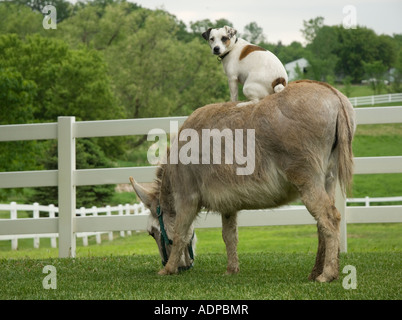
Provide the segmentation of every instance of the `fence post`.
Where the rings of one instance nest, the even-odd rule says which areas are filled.
[[[118,215],[121,216],[123,215],[123,207],[120,203],[118,206]],[[120,231],[120,235],[121,237],[125,237],[125,231]]]
[[[55,216],[55,206],[52,204],[50,204],[49,207],[49,218],[54,218]],[[56,237],[52,236],[54,237],[51,237],[51,247],[56,249],[57,245]]]
[[[111,216],[111,209],[110,205],[107,205],[106,208],[106,214],[107,216]],[[108,237],[109,241],[113,241],[113,231],[111,231],[108,233]]]
[[[17,203],[15,202],[11,202],[10,205],[11,205],[10,212],[10,218],[14,220],[15,219],[17,219]],[[14,236],[11,241],[11,249],[13,250],[17,250],[18,248],[18,240],[17,236]]]
[[[370,206],[370,200],[369,196],[366,196],[365,199],[365,206],[368,207]]]
[[[83,246],[88,246],[88,238],[87,233],[83,233],[81,234],[82,236],[82,240]],[[81,207],[79,210],[79,214],[81,217],[85,217],[86,215],[86,211],[84,207]]]
[[[73,130],[75,121],[75,117],[58,117],[58,189],[59,211],[59,258],[70,257],[75,257],[76,253],[76,243],[74,231],[76,199],[76,189],[74,180],[75,162],[75,139]]]
[[[340,252],[346,253],[347,251],[347,232],[346,211],[346,196],[342,190],[340,186],[339,181],[336,186],[335,197],[335,205],[341,215],[340,228]]]
[[[38,219],[40,218],[39,209],[39,203],[35,202],[34,204],[33,202],[33,217],[34,219]],[[37,249],[39,248],[40,244],[40,240],[38,236],[36,234],[33,239],[33,247]]]
[[[130,215],[130,204],[125,204],[125,213],[126,215]],[[132,233],[129,229],[127,232],[128,237],[129,236],[133,235],[132,234]]]
[[[96,242],[97,244],[101,244],[101,234],[100,232],[96,232],[95,234]],[[93,206],[92,209],[92,216],[98,216],[98,208],[95,206]]]

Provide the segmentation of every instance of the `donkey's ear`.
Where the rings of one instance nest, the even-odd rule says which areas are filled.
[[[202,37],[206,40],[208,41],[209,40],[209,36],[212,29],[213,28],[211,28],[207,29],[203,34],[202,32]]]
[[[139,198],[144,204],[147,208],[150,208],[152,201],[152,197],[150,192],[146,189],[140,185],[131,177],[130,176],[130,181],[133,187],[135,192]]]

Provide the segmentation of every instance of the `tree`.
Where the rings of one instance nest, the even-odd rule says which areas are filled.
[[[396,55],[396,48],[390,39],[386,37],[376,35],[374,31],[365,27],[358,26],[356,29],[345,29],[341,26],[334,27],[338,34],[338,39],[339,45],[334,52],[339,58],[335,69],[337,73],[345,76],[350,75],[355,83],[361,81],[365,74],[364,63],[371,63],[375,61],[381,61],[383,65],[388,68],[395,63]]]
[[[8,68],[18,71],[24,79],[28,79],[35,83],[37,88],[33,104],[33,115],[36,121],[56,121],[58,116],[76,116],[78,120],[89,120],[119,118],[123,115],[122,109],[117,103],[111,90],[111,85],[106,73],[107,69],[101,55],[95,51],[86,49],[76,50],[70,50],[66,44],[60,40],[45,38],[38,35],[27,36],[25,40],[21,40],[15,35],[0,36],[0,67]]]
[[[381,94],[381,91],[385,88],[384,79],[384,75],[387,70],[387,67],[383,65],[382,61],[374,61],[372,62],[367,62],[369,63],[363,62],[363,64],[364,70],[369,82],[370,86],[374,93],[375,94]]]
[[[13,124],[28,123],[33,121],[33,103],[37,88],[34,82],[24,79],[19,72],[4,68],[0,68],[0,125],[9,124]],[[20,141],[16,142],[0,142],[0,171],[8,171],[31,170],[36,169],[34,158],[36,143],[33,141]]]
[[[26,123],[33,122],[33,103],[37,88],[34,82],[24,79],[19,72],[0,67],[0,125]],[[35,161],[35,156],[37,151],[38,145],[35,141],[11,141],[9,142],[0,142],[0,172],[5,171],[10,171],[33,170],[37,169],[38,167]],[[0,199],[6,199],[11,190],[9,189],[4,189],[0,191]],[[21,194],[21,188],[16,191]]]
[[[65,0],[6,0],[9,2],[20,5],[24,5],[28,7],[33,11],[34,11],[38,12],[42,14],[42,11],[45,6],[49,5],[53,5],[57,10],[57,24],[70,16],[72,9],[72,4]]]
[[[59,116],[75,116],[77,120],[93,120],[125,118],[124,108],[119,104],[112,91],[111,83],[107,74],[107,67],[100,53],[89,49],[72,50],[62,41],[55,39],[45,38],[39,35],[31,35],[22,40],[15,35],[0,36],[0,68],[6,68],[20,73],[23,79],[29,80],[34,83],[36,88],[32,104],[32,114],[36,122],[55,122]],[[123,152],[123,146],[110,138],[99,140],[102,147],[114,156]]]
[[[44,31],[42,23],[43,19],[43,15],[33,11],[27,6],[23,6],[19,4],[10,2],[0,2],[0,34],[3,35],[9,33],[13,33],[17,35],[22,38],[29,34],[34,33],[44,33]]]
[[[303,20],[303,26],[304,28],[300,30],[302,33],[307,42],[307,43],[311,43],[315,38],[318,32],[324,25],[324,18],[320,16],[313,19],[307,20],[309,21]]]
[[[397,58],[395,63],[395,67],[394,71],[392,75],[393,79],[392,84],[392,90],[397,93],[402,92],[402,45],[397,55]]]
[[[315,31],[315,38],[306,46],[307,52],[306,57],[310,65],[308,72],[308,77],[320,81],[329,81],[329,79],[334,79],[335,75],[335,69],[338,59],[335,53],[339,45],[337,38],[337,33],[334,28],[327,26],[323,26]]]
[[[252,43],[254,43],[258,44],[263,42],[267,40],[266,39],[263,33],[263,29],[255,22],[251,22],[244,27],[244,33],[242,34],[242,38]]]
[[[191,20],[190,25],[190,27],[193,32],[195,35],[199,36],[205,31],[209,28],[221,28],[225,26],[226,25],[232,27],[233,27],[233,23],[226,19],[222,18],[218,19],[213,22],[211,20],[207,19],[197,21],[193,22]]]

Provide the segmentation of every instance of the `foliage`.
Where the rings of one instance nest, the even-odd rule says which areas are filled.
[[[190,22],[190,27],[194,35],[199,35],[201,34],[209,28],[221,28],[225,26],[226,25],[232,27],[234,27],[232,23],[226,19],[221,18],[223,19],[218,19],[213,22],[209,19],[206,19],[193,22]]]
[[[314,40],[317,35],[318,31],[324,26],[324,19],[322,16],[318,16],[317,18],[311,19],[307,21],[303,19],[303,26],[304,28],[300,30],[307,42],[310,43]]]
[[[27,123],[33,121],[33,103],[37,88],[34,82],[29,80],[25,80],[19,72],[4,68],[0,68],[0,125],[5,124]],[[16,142],[4,142],[0,143],[0,171],[14,171],[31,169],[35,169],[35,163],[33,158],[36,148],[36,142],[32,141],[20,141]]]
[[[252,43],[256,43],[258,44],[266,41],[265,37],[263,33],[263,29],[255,22],[251,22],[244,27],[244,32],[242,35],[243,38],[248,41]]]
[[[384,76],[387,69],[387,68],[383,63],[382,61],[375,61],[371,62],[363,62],[363,67],[368,80],[374,94],[380,94],[382,90],[385,86],[384,81]]]
[[[360,82],[364,77],[366,72],[364,67],[365,63],[372,63],[379,60],[384,66],[387,71],[395,64],[397,53],[397,38],[384,35],[378,35],[372,30],[362,26],[358,26],[354,29],[346,29],[341,26],[330,26],[324,25],[324,20],[321,16],[307,21],[303,21],[304,29],[301,30],[308,43],[306,47],[307,51],[306,57],[311,66],[308,77],[317,80],[322,80],[327,81],[328,76],[333,77],[336,75],[342,79],[346,76],[351,76],[354,83]]]
[[[340,46],[334,51],[339,58],[336,68],[336,72],[343,75],[350,75],[354,82],[360,82],[363,78],[365,74],[364,63],[371,63],[375,61],[381,61],[384,66],[386,66],[387,70],[394,64],[396,55],[394,44],[389,36],[377,36],[373,30],[363,27],[358,27],[355,29],[345,29],[342,27],[335,27],[338,34],[338,39]]]
[[[36,121],[56,121],[58,116],[74,115],[79,120],[90,120],[120,117],[122,113],[117,104],[110,87],[110,83],[106,75],[106,67],[101,57],[96,51],[87,49],[71,50],[66,44],[59,40],[46,38],[38,35],[29,35],[23,41],[15,35],[2,35],[0,39],[0,67],[7,68],[19,72],[23,78],[35,83],[37,89],[33,102],[34,107],[33,116]]]
[[[65,19],[70,15],[73,8],[72,4],[69,2],[65,0],[10,0],[9,2],[14,3],[12,4],[24,5],[31,9],[31,11],[36,12],[42,13],[43,8],[48,5],[52,5],[56,7],[57,11],[57,22],[60,22]]]
[[[36,84],[32,81],[24,79],[20,72],[7,68],[0,67],[0,125],[8,124],[29,123],[34,120],[33,111],[33,104],[37,89]],[[36,155],[42,151],[40,144],[36,141],[10,141],[8,142],[0,142],[0,172],[30,170],[34,170],[39,168],[35,160]],[[14,190],[10,189],[0,189],[0,200],[7,199]],[[18,188],[15,192],[22,195],[22,190]]]
[[[18,5],[17,3],[7,2],[0,2],[0,34],[10,34],[12,33],[17,34],[21,37],[34,33],[40,33],[44,34],[42,24],[43,16],[37,13],[38,12],[33,12],[28,6],[22,5]]]

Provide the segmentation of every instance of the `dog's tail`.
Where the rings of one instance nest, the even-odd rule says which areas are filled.
[[[275,93],[281,92],[285,87],[287,83],[286,84],[286,80],[282,77],[279,77],[273,81],[271,85]]]

